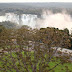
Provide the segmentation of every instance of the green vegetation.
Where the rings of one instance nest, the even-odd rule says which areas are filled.
[[[15,28],[16,28],[17,25],[14,23],[7,21],[3,22],[0,22],[0,27],[2,25],[4,27],[8,29]]]
[[[31,60],[34,61],[34,56],[33,55],[34,52],[27,52],[25,53],[24,51],[21,54],[18,59],[18,55],[19,53],[13,52],[11,53],[12,57],[10,57],[10,54],[7,53],[5,53],[5,55],[4,56],[3,55],[0,62],[0,67],[1,69],[0,69],[0,72],[18,72],[16,71],[15,66],[16,65],[16,67],[18,67],[19,70],[19,72],[21,71],[21,72],[24,72],[26,70],[24,69],[24,65],[22,60],[22,57],[24,57],[24,59],[26,59],[27,62],[28,62],[27,68],[29,69],[29,72],[32,72],[31,63],[29,62],[30,61],[30,58],[28,59],[26,58],[26,54],[28,54],[28,53],[31,54]],[[49,72],[61,72],[62,71],[62,72],[66,72],[67,71],[67,72],[72,72],[72,69],[71,66],[72,64],[71,63],[63,63],[63,64],[60,64],[52,70],[50,71]],[[53,68],[54,66],[60,62],[60,59],[57,60],[57,58],[55,56],[53,60],[55,60],[55,61],[52,61],[49,63],[49,66],[44,65],[44,63],[41,64],[41,66],[43,69],[42,70],[44,69],[45,70],[45,69],[47,70]],[[41,62],[42,61],[40,57],[39,62],[37,63],[37,72],[40,72],[38,71],[39,70],[39,62]],[[28,72],[27,69],[26,72]],[[22,56],[21,58],[20,56]],[[45,71],[42,71],[45,72]],[[11,59],[11,58],[13,58]],[[46,61],[45,62],[46,63]],[[33,62],[32,62],[33,63]],[[43,66],[43,67],[42,66]],[[46,66],[46,67],[45,67]],[[48,72],[48,71],[47,72]]]
[[[24,26],[18,29],[9,29],[5,28],[2,26],[0,26],[1,31],[0,32],[0,71],[3,72],[62,72],[60,71],[65,72],[72,72],[71,66],[72,64],[70,60],[69,60],[71,56],[71,55],[66,54],[68,55],[65,56],[61,54],[63,53],[59,52],[60,56],[55,56],[56,52],[58,55],[57,51],[58,47],[62,47],[70,48],[71,46],[71,39],[67,29],[63,30],[61,30],[53,28],[42,28],[39,30],[35,29],[33,30],[27,26]],[[51,48],[53,47],[57,47],[56,49]]]

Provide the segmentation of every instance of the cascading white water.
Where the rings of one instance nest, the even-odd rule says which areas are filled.
[[[20,25],[27,25],[33,28],[35,28],[36,23],[37,15],[27,14],[18,15],[13,13],[5,13],[5,16],[0,16],[0,22],[7,21],[8,21],[19,24]]]
[[[6,13],[5,16],[6,20],[4,21],[9,21],[19,24],[19,15],[12,13]]]
[[[44,28],[49,27],[53,27],[61,29],[68,28],[70,33],[71,33],[72,25],[72,20],[71,16],[65,13],[58,13],[54,14],[51,12],[44,12],[41,16],[41,18],[38,18],[38,15],[26,14],[19,15],[12,13],[5,13],[5,15],[4,16],[0,16],[0,22],[6,21],[10,21],[17,24],[22,25],[27,25],[33,28],[42,28],[43,27]]]
[[[25,14],[23,14],[21,18],[22,22],[21,24],[31,26],[29,27],[35,28],[37,17],[37,15]]]

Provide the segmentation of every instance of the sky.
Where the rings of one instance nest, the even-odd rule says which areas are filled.
[[[0,3],[4,2],[2,3],[13,2],[72,2],[72,0],[0,0]]]

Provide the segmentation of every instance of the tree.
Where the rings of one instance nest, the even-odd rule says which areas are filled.
[[[0,25],[0,33],[6,28],[2,25]]]
[[[66,27],[63,31],[69,35],[69,31]]]
[[[33,30],[29,29],[22,27],[22,28],[15,30],[6,30],[0,34],[4,35],[2,36],[1,36],[0,40],[6,41],[1,45],[3,46],[1,46],[3,50],[0,53],[0,60],[2,63],[1,71],[5,71],[4,72],[9,70],[10,71],[12,72],[14,70],[17,72],[31,72],[29,71],[34,72],[48,72],[53,71],[55,67],[56,67],[60,64],[62,64],[66,62],[68,62],[69,56],[67,57],[61,56],[61,53],[59,57],[55,57],[55,53],[56,53],[59,46],[61,46],[62,42],[63,42],[63,38],[61,34],[63,34],[63,32],[59,31],[56,30],[52,28],[48,28],[37,30],[31,31]],[[58,63],[51,68],[49,64],[51,63],[49,62],[57,62],[58,60]],[[13,43],[12,40],[13,38],[16,39],[17,44]],[[54,46],[58,46],[57,47],[56,49],[51,48]],[[4,66],[5,65],[7,66]]]

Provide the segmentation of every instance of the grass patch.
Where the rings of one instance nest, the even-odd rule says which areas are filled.
[[[23,60],[27,62],[27,67],[29,69],[30,72],[32,72],[32,68],[31,68],[31,65],[30,65],[31,63],[30,63],[30,60],[32,61],[36,61],[34,60],[34,52],[25,52],[24,51],[19,53],[18,52],[15,53],[15,52],[12,52],[11,54],[6,53],[1,57],[1,59],[0,59],[0,67],[1,69],[0,69],[0,72],[16,72],[16,67],[19,69],[20,72],[22,72],[24,71],[27,72],[27,70],[24,69],[26,67],[24,67]],[[72,72],[72,68],[71,67],[72,66],[72,63],[65,63],[62,65],[62,64],[59,64],[57,67],[52,70],[52,71],[49,72],[53,72],[54,69],[54,72],[66,72],[68,70],[68,72],[70,72],[71,71]],[[55,61],[52,61],[49,63],[49,66],[51,68],[53,67],[60,62],[60,60],[58,60],[57,61],[55,60]],[[39,69],[39,63],[37,63],[37,69]],[[43,60],[39,59],[39,62]],[[30,58],[28,59],[29,56]],[[45,55],[46,58],[46,55]],[[35,62],[32,62],[35,63]],[[30,58],[32,58],[30,59]],[[15,67],[15,66],[17,66]],[[43,65],[43,64],[42,64]],[[48,67],[47,68],[48,68]]]

